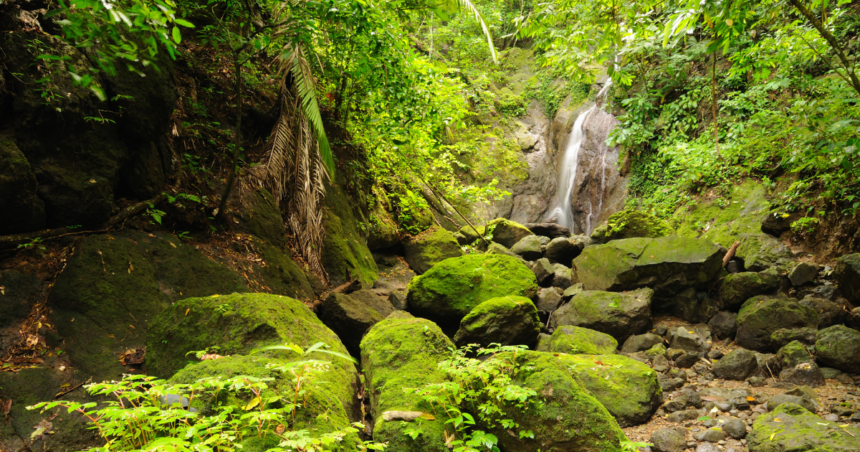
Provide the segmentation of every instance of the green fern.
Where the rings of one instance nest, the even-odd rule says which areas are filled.
[[[475,6],[470,0],[457,0],[459,7],[466,10],[472,14],[477,22],[479,23],[487,40],[489,49],[494,63],[498,64],[498,61],[491,34],[480,13]]]

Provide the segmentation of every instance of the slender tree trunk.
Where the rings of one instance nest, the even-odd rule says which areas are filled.
[[[860,81],[852,68],[848,59],[835,37],[827,30],[822,22],[818,20],[812,12],[802,4],[800,0],[788,0],[813,26],[828,43],[836,54],[842,64],[845,71],[850,80],[850,83],[857,93],[860,94]]]
[[[718,128],[718,120],[717,97],[716,74],[716,66],[717,56],[716,58],[717,51],[715,50],[713,54],[712,81],[712,102],[713,124],[714,142],[716,149],[718,159],[720,158]]]
[[[239,152],[241,141],[242,103],[242,84],[240,54],[240,50],[234,50],[235,85],[236,97],[236,122],[234,134],[234,146],[232,158],[233,162],[231,170],[219,204],[218,211],[215,219],[223,217],[227,202],[233,187],[237,170],[239,157]]]

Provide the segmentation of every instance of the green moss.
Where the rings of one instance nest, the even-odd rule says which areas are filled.
[[[373,437],[376,442],[388,442],[388,452],[435,452],[445,450],[443,437],[444,421],[441,417],[435,420],[419,419],[411,423],[403,421],[385,421],[381,415],[387,411],[417,411],[432,412],[432,408],[424,404],[418,395],[404,393],[403,388],[421,388],[428,384],[446,382],[446,375],[438,369],[438,362],[449,357],[449,350],[453,345],[437,326],[428,320],[415,318],[403,311],[397,311],[370,329],[361,342],[361,353],[367,393],[370,399],[370,409],[375,422]],[[405,434],[403,430],[419,427],[423,432],[414,440]]]
[[[780,404],[776,409],[757,418],[747,439],[752,452],[791,452],[810,451],[833,452],[852,452],[858,450],[858,437],[860,437],[860,429],[850,426],[843,427],[832,421],[826,421],[798,405],[790,403]]]
[[[757,296],[749,299],[742,306],[737,318],[738,329],[736,339],[737,344],[744,348],[761,351],[767,351],[772,350],[771,335],[779,329],[817,328],[818,320],[818,315],[814,309],[801,305],[794,300],[783,298],[773,298],[765,296]]]
[[[507,296],[490,299],[479,304],[461,320],[459,329],[454,337],[454,342],[460,346],[473,343],[483,346],[487,346],[492,343],[499,343],[503,345],[532,345],[540,332],[541,326],[537,310],[533,302],[528,298],[516,296]]]
[[[657,377],[657,373],[646,364],[622,355],[613,354],[611,355],[561,355],[557,358],[569,368],[573,377],[611,413],[622,427],[637,425],[646,422],[662,403],[662,390]]]
[[[533,272],[518,259],[503,255],[474,254],[444,260],[410,282],[407,295],[409,308],[417,315],[448,324],[456,324],[479,304],[492,298],[504,296],[523,296],[529,298],[535,297],[537,290],[537,283]]]
[[[736,309],[740,306],[748,299],[754,296],[759,295],[768,294],[775,291],[779,288],[780,278],[778,272],[769,270],[764,272],[742,272],[727,275],[723,280],[720,287],[720,297],[724,308],[730,310]]]
[[[721,207],[716,200],[705,201],[695,205],[692,210],[679,209],[672,218],[677,224],[676,235],[693,238],[700,237],[729,248],[743,234],[760,232],[761,220],[768,211],[769,206],[766,196],[766,189],[760,184],[752,180],[747,180],[743,184],[734,186],[730,195],[720,201],[726,207]]]
[[[665,355],[667,352],[667,347],[663,344],[656,344],[645,352],[646,356],[650,358],[656,357],[658,355]]]
[[[288,251],[283,251],[254,237],[253,240],[256,248],[266,265],[256,267],[257,274],[263,278],[263,282],[268,290],[275,294],[287,296],[302,300],[312,300],[316,297],[313,288],[306,274],[291,257]]]
[[[238,214],[242,216],[243,224],[244,228],[249,234],[254,235],[282,251],[287,251],[287,231],[284,222],[273,195],[263,188],[261,188],[250,195],[252,201],[247,209],[240,209]]]
[[[589,329],[570,325],[564,325],[559,327],[554,331],[549,340],[541,342],[537,349],[539,351],[558,353],[575,354],[614,354],[618,346],[618,342],[610,335]]]
[[[400,234],[398,226],[396,222],[383,203],[387,201],[385,192],[380,189],[373,190],[377,195],[377,201],[370,213],[369,229],[368,233],[367,242],[368,247],[371,251],[381,249],[388,248],[396,245],[399,239]],[[380,197],[379,192],[382,193]]]
[[[546,452],[576,451],[581,452],[616,452],[620,450],[620,444],[626,437],[608,411],[574,379],[567,363],[549,353],[526,351],[516,353],[515,361],[520,370],[513,376],[515,383],[537,391],[537,400],[541,402],[540,408],[530,407],[524,411],[510,406],[509,412],[523,430],[532,430],[535,439],[521,439],[499,428],[490,430],[499,438],[499,448],[507,452],[523,452],[539,450]],[[511,359],[510,354],[500,354],[490,359]]]
[[[161,377],[169,377],[195,358],[186,356],[187,352],[202,350],[217,346],[219,355],[247,354],[255,348],[266,345],[292,343],[306,348],[320,341],[329,345],[333,351],[349,354],[340,339],[315,316],[303,303],[291,298],[267,294],[234,294],[201,298],[192,298],[179,301],[163,312],[153,321],[147,340],[147,373]],[[330,379],[332,394],[343,402],[346,412],[353,414],[356,402],[353,395],[357,373],[353,364],[341,358],[329,359],[329,355],[310,356],[331,361],[332,374],[339,377]],[[264,355],[282,359],[299,358],[285,351],[272,351]]]
[[[218,377],[224,379],[241,376],[246,376],[272,380],[265,383],[268,387],[261,396],[265,400],[277,395],[286,400],[292,400],[294,396],[294,383],[289,372],[282,369],[289,365],[290,360],[259,356],[246,356],[236,355],[213,360],[208,360],[187,366],[170,379],[170,383],[189,384],[204,378]],[[350,417],[343,407],[351,405],[345,402],[337,395],[343,392],[337,385],[345,384],[351,388],[354,383],[345,379],[339,367],[331,366],[327,371],[311,374],[304,383],[304,402],[298,410],[294,425],[308,430],[313,437],[348,427],[351,423]],[[217,400],[210,397],[196,398],[192,405],[207,413],[213,403],[243,407],[252,399],[249,392],[248,397],[240,399],[233,394],[229,397],[222,397]],[[350,435],[343,444],[355,446],[358,442],[357,435]],[[266,408],[275,409],[283,407],[284,401],[277,401],[269,404]],[[332,362],[341,358],[320,356],[314,358]],[[252,445],[263,439],[252,441]]]
[[[359,223],[364,219],[361,212],[354,209],[355,205],[344,192],[340,184],[329,184],[326,188],[325,207],[325,226],[326,234],[323,245],[322,258],[322,263],[329,275],[332,285],[338,285],[349,280],[357,279],[365,284],[370,284],[378,278],[378,269],[367,245]]]
[[[416,273],[421,274],[427,271],[433,266],[446,259],[453,257],[458,257],[462,255],[462,251],[452,233],[438,226],[434,226],[415,236],[409,237],[404,241],[405,259],[410,266]]]
[[[815,345],[816,356],[822,365],[835,368],[847,372],[856,373],[860,373],[860,332],[843,325],[835,325],[819,331]]]
[[[740,236],[740,244],[737,249],[736,256],[743,260],[744,266],[748,271],[763,271],[775,266],[779,271],[786,272],[794,266],[791,260],[793,254],[788,248],[780,243],[775,237],[762,233],[757,233],[753,234],[744,234]]]
[[[612,240],[637,237],[649,237],[653,238],[662,237],[668,235],[672,232],[668,225],[662,220],[645,212],[630,210],[625,210],[616,213],[609,217],[604,236],[604,240]]]
[[[117,358],[123,351],[145,345],[148,330],[157,315],[178,299],[224,292],[239,292],[247,290],[238,275],[230,270],[211,261],[194,248],[171,236],[130,230],[117,233],[90,236],[82,241],[52,290],[49,301],[53,311],[53,321],[59,334],[65,341],[64,349],[72,360],[72,365],[96,381],[119,379],[124,370]]]
[[[25,156],[10,138],[0,135],[0,166],[3,170],[0,174],[0,193],[5,193],[0,202],[0,211],[4,212],[4,220],[0,226],[0,234],[4,234],[39,230],[45,227],[45,219],[44,204],[36,195],[38,183],[34,172]]]
[[[533,234],[529,229],[518,223],[504,218],[497,218],[487,224],[487,228],[492,234],[493,241],[499,243],[507,248],[511,248],[524,237]]]

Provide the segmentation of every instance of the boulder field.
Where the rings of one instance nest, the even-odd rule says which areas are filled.
[[[437,226],[404,241],[400,256],[374,253],[377,280],[329,289],[313,304],[309,280],[290,280],[287,263],[280,275],[285,295],[253,293],[236,274],[202,256],[197,250],[168,236],[130,231],[83,240],[47,299],[75,372],[110,380],[127,370],[112,357],[134,343],[145,343],[146,356],[140,371],[180,385],[204,379],[246,376],[267,382],[267,395],[292,391],[296,366],[309,361],[326,363],[306,380],[301,413],[296,419],[313,437],[363,420],[367,429],[343,436],[341,446],[355,451],[362,440],[385,442],[390,452],[447,452],[455,431],[434,393],[465,383],[477,395],[498,378],[525,394],[488,405],[464,395],[457,409],[474,414],[474,429],[495,436],[500,451],[632,451],[632,441],[649,442],[651,451],[860,451],[860,408],[856,394],[860,371],[860,332],[851,326],[852,255],[840,259],[836,271],[801,268],[768,239],[755,238],[763,256],[747,245],[743,265],[730,272],[722,265],[727,249],[703,239],[667,235],[664,225],[647,216],[624,214],[594,237],[572,236],[547,225],[535,226],[555,237],[537,235],[510,220],[499,220],[479,228],[492,242],[485,252],[471,227],[453,234]],[[84,433],[85,423],[58,417],[53,450],[67,451],[99,441]],[[33,297],[39,287],[20,275],[2,272],[0,278],[16,301]],[[0,428],[0,433],[20,435],[40,417],[13,411],[14,421]],[[477,414],[490,405],[505,412],[505,425]],[[1,390],[23,392],[21,381],[0,373]],[[54,384],[41,368],[20,372],[35,382]],[[224,400],[197,399],[191,407],[205,411]],[[263,450],[276,444],[244,442],[245,450]],[[31,392],[28,404],[53,394]],[[136,326],[117,330],[128,316]],[[252,400],[226,400],[242,408]],[[261,248],[274,241],[259,239]]]

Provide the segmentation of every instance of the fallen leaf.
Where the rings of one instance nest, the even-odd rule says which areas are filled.
[[[0,408],[1,406],[5,417],[9,417],[8,416],[11,410],[12,403],[12,399],[8,399],[0,405]]]
[[[752,402],[756,400],[755,397],[751,396],[747,396],[746,399],[748,402]]]
[[[5,286],[0,286],[0,295],[5,295]]]
[[[777,422],[782,422],[781,419],[777,418],[774,418],[774,421]]]
[[[769,439],[770,440],[772,441],[775,435],[775,433],[772,433]]]
[[[190,311],[190,308],[188,308],[185,313],[185,316],[187,316]]]
[[[284,424],[279,424],[276,428],[275,430],[276,434],[280,435],[284,433],[285,429],[286,428]]]
[[[177,248],[177,247],[174,243],[170,242],[169,242],[172,247]]]

